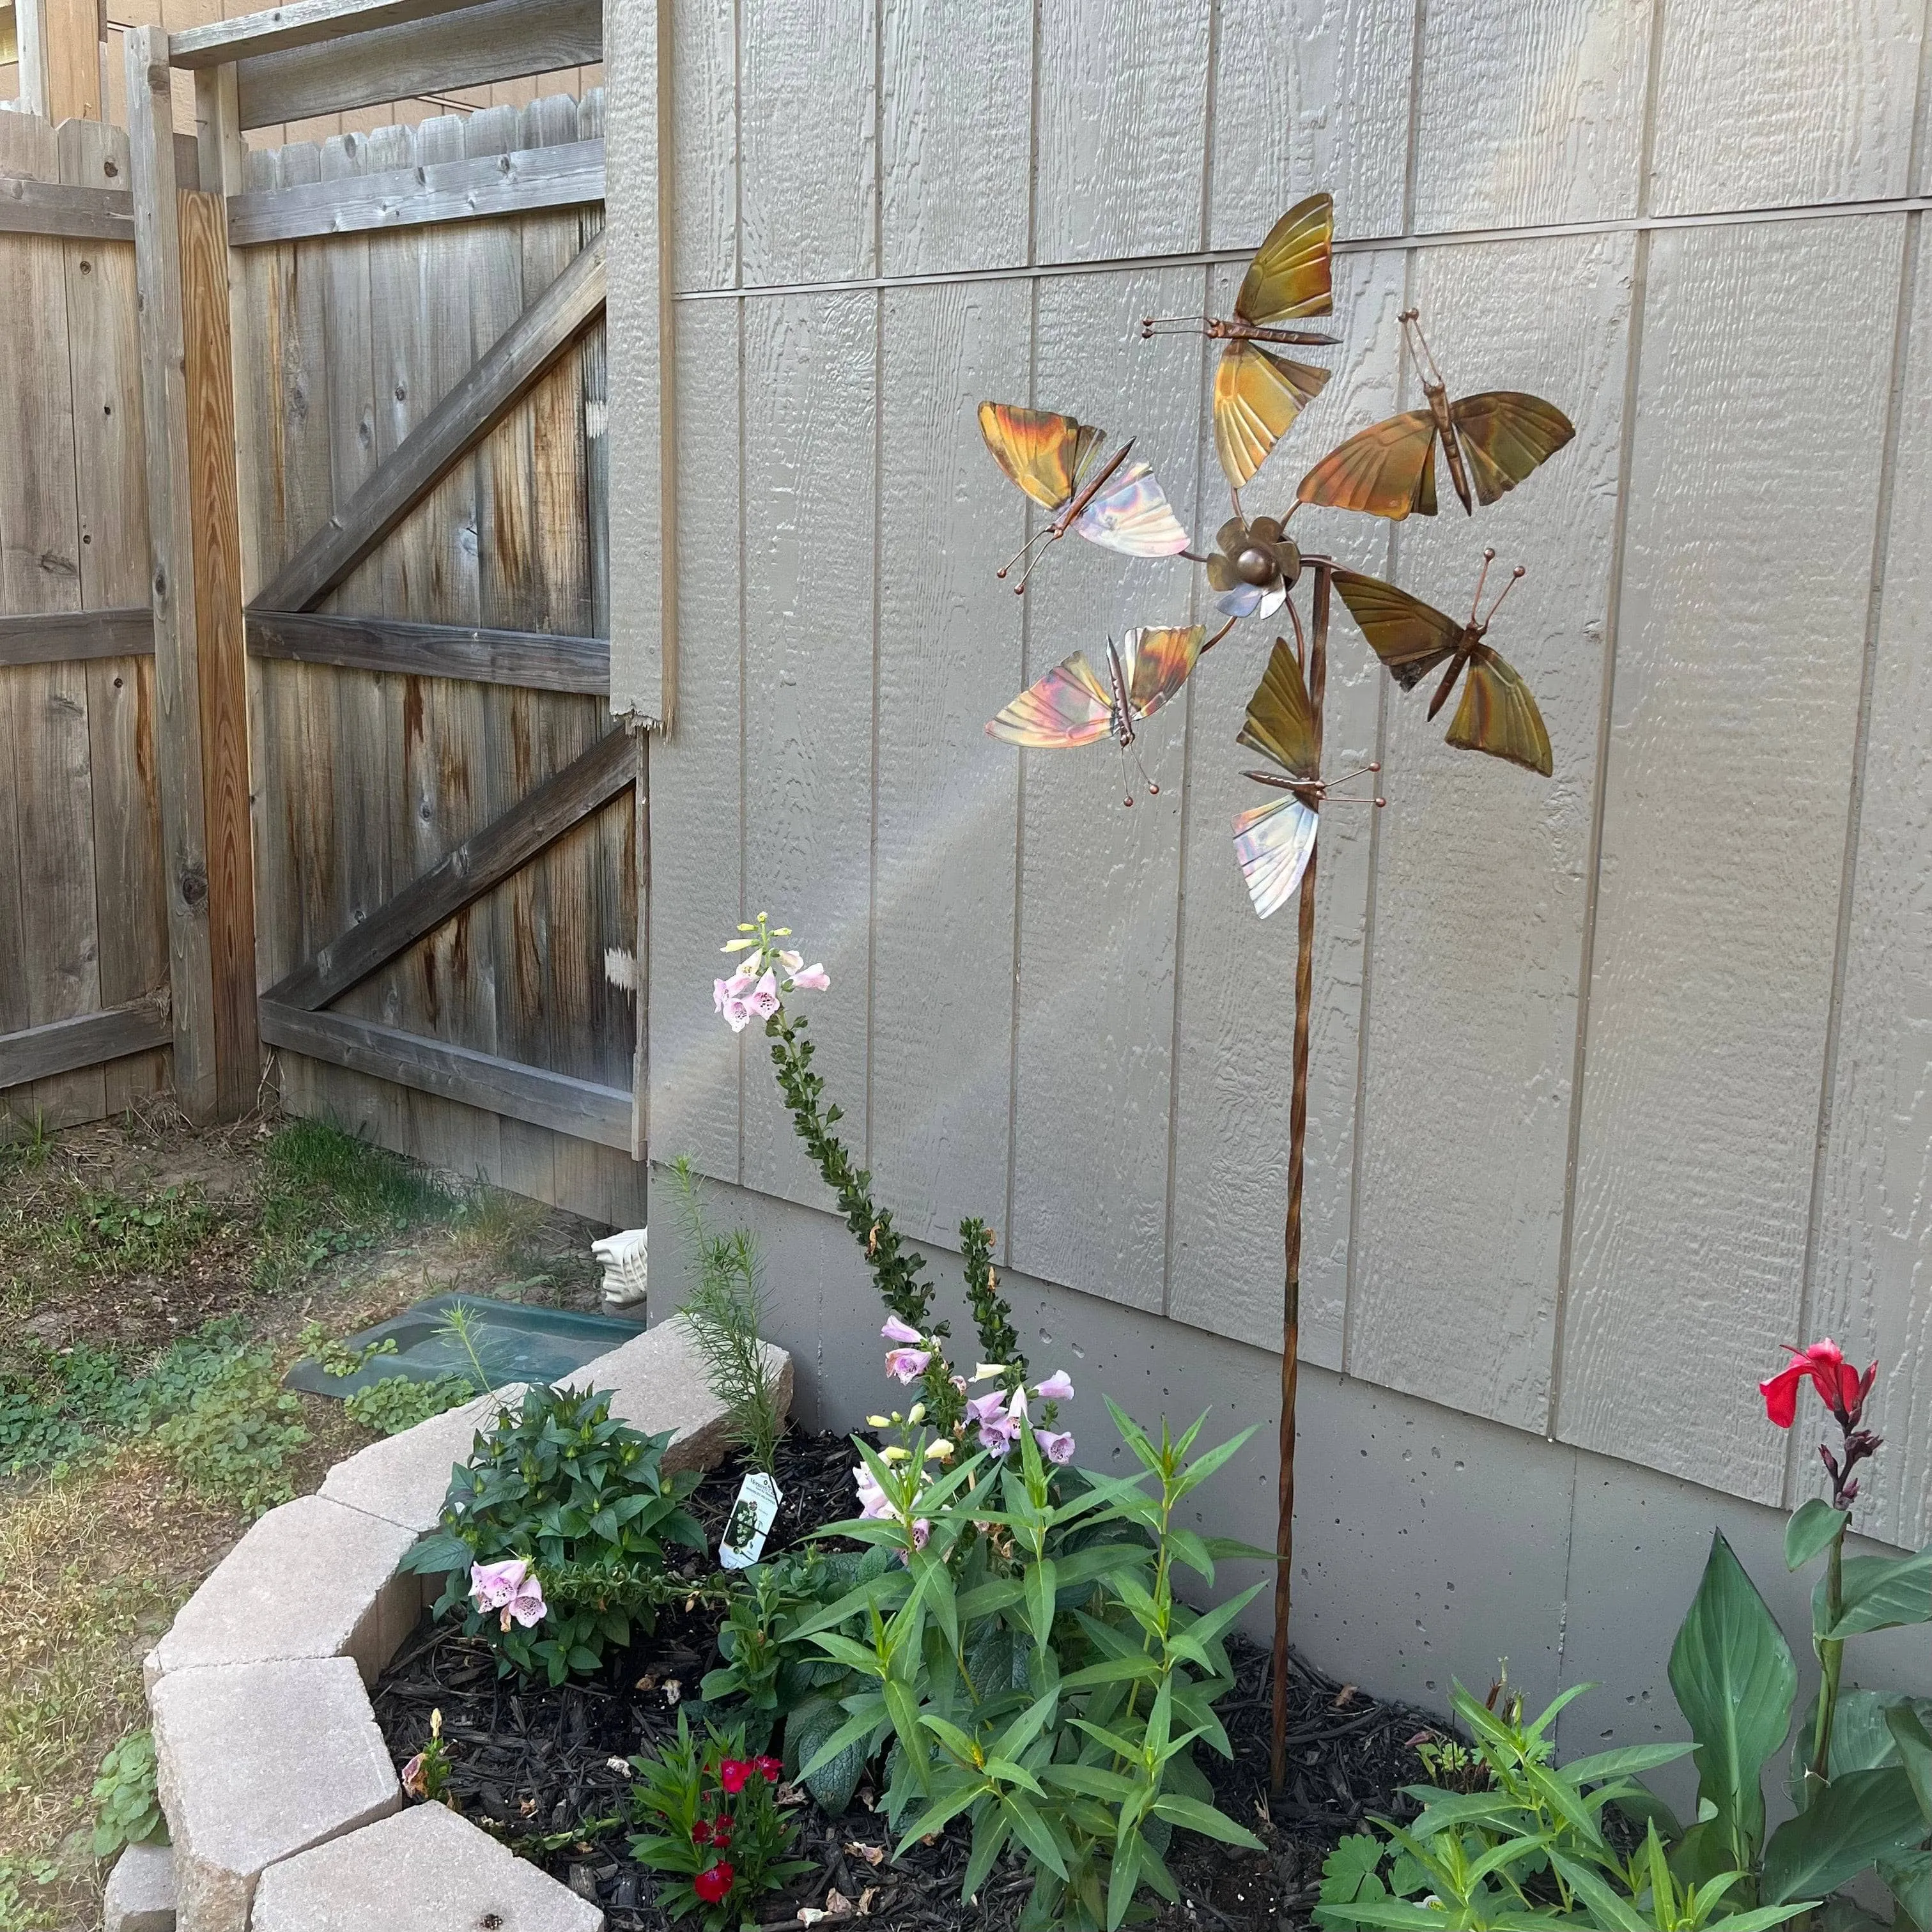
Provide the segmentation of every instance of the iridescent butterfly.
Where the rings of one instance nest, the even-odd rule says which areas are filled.
[[[1142,320],[1142,336],[1198,332],[1226,344],[1216,370],[1212,408],[1217,453],[1232,488],[1238,492],[1252,479],[1302,409],[1328,383],[1330,370],[1273,355],[1259,344],[1334,346],[1339,339],[1328,334],[1279,327],[1280,322],[1332,312],[1333,197],[1323,192],[1299,202],[1278,220],[1254,256],[1236,296],[1234,317],[1150,317]]]
[[[1127,806],[1135,802],[1131,784],[1125,778],[1127,754],[1136,746],[1136,726],[1164,705],[1186,683],[1208,641],[1203,625],[1186,627],[1142,627],[1126,632],[1118,647],[1108,640],[1104,682],[1084,654],[1078,652],[1042,676],[998,714],[985,728],[989,734],[1006,742],[1038,748],[1064,748],[1093,742],[1110,734],[1120,747]],[[1136,762],[1150,796],[1160,793],[1135,753]]]
[[[1257,914],[1265,918],[1288,902],[1300,884],[1316,847],[1319,806],[1333,796],[1334,786],[1381,769],[1372,762],[1330,783],[1319,776],[1317,734],[1313,711],[1299,662],[1285,639],[1277,638],[1264,674],[1248,704],[1245,722],[1236,742],[1259,752],[1280,771],[1250,770],[1246,777],[1282,794],[1269,802],[1236,814],[1233,822],[1235,854]],[[1360,799],[1332,798],[1334,802],[1370,802]]]
[[[978,418],[986,444],[1004,471],[1028,496],[1052,513],[1049,520],[998,574],[1001,579],[1039,545],[1039,554],[1072,530],[1093,542],[1132,556],[1153,557],[1178,554],[1187,548],[1188,534],[1178,520],[1148,464],[1129,462],[1131,440],[1103,463],[1096,461],[1106,434],[1071,416],[1006,404],[982,402]],[[1039,557],[1034,556],[1014,587],[1020,593]]]
[[[1546,777],[1552,772],[1552,747],[1536,702],[1520,674],[1483,640],[1504,598],[1526,572],[1519,565],[1486,615],[1476,614],[1495,550],[1486,548],[1469,620],[1464,625],[1386,582],[1339,568],[1333,572],[1334,585],[1376,653],[1406,692],[1445,661],[1448,667],[1428,707],[1432,719],[1443,706],[1466,668],[1469,676],[1447,734],[1447,742],[1502,758]]]
[[[1496,501],[1574,436],[1574,426],[1563,412],[1540,398],[1520,392],[1486,392],[1452,402],[1420,328],[1417,311],[1410,310],[1400,317],[1416,358],[1427,406],[1387,418],[1346,440],[1304,475],[1297,490],[1298,501],[1362,511],[1399,521],[1413,512],[1436,514],[1434,452],[1439,440],[1456,495],[1469,514],[1478,501],[1486,506]]]

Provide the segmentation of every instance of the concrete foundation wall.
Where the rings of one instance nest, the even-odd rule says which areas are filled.
[[[1526,1434],[1304,1364],[1300,1384],[1293,1645],[1323,1671],[1434,1711],[1446,1708],[1452,1679],[1485,1688],[1501,1656],[1533,1702],[1578,1681],[1602,1686],[1564,1712],[1558,1736],[1563,1755],[1686,1735],[1667,1686],[1669,1648],[1702,1571],[1713,1528],[1721,1528],[1778,1618],[1799,1660],[1802,1707],[1816,1684],[1808,1640],[1809,1576],[1790,1576],[1781,1556],[1784,1514],[1640,1466]],[[1260,1349],[1012,1273],[1000,1278],[1033,1366],[1069,1371],[1078,1394],[1066,1413],[1088,1468],[1127,1464],[1101,1396],[1107,1393],[1144,1425],[1211,1411],[1204,1443],[1256,1425],[1253,1441],[1199,1492],[1199,1520],[1214,1532],[1273,1545],[1278,1357]],[[719,1183],[706,1184],[713,1226],[747,1226],[760,1236],[767,1259],[770,1339],[792,1353],[798,1375],[794,1414],[805,1427],[849,1428],[900,1392],[883,1374],[882,1312],[860,1256],[837,1216]],[[1858,1640],[1849,1652],[1846,1682],[1932,1695],[1932,1646],[1922,1626]],[[662,1318],[681,1292],[682,1260],[667,1219],[655,1240],[652,1319]],[[933,1256],[939,1310],[972,1347],[956,1261]],[[1258,1635],[1269,1613],[1265,1592],[1250,1614]],[[1242,1564],[1226,1573],[1244,1584],[1258,1572]]]

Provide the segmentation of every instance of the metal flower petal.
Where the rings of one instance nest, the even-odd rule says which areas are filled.
[[[1216,548],[1207,561],[1210,588],[1216,592],[1216,608],[1226,616],[1266,615],[1280,608],[1300,570],[1299,549],[1274,518],[1263,517],[1251,520],[1231,518],[1216,534]]]

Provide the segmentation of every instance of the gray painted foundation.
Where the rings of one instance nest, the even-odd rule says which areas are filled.
[[[1562,1755],[1685,1735],[1667,1686],[1666,1658],[1717,1527],[1723,1529],[1799,1654],[1802,1705],[1816,1685],[1808,1640],[1809,1576],[1790,1577],[1781,1557],[1784,1515],[1641,1467],[1532,1436],[1304,1364],[1300,1380],[1293,1644],[1323,1671],[1433,1711],[1446,1708],[1452,1679],[1485,1688],[1501,1657],[1533,1702],[1578,1681],[1599,1684],[1562,1715]],[[1204,1442],[1254,1426],[1252,1442],[1199,1492],[1199,1520],[1214,1532],[1273,1546],[1278,1356],[1072,1291],[1004,1273],[1000,1282],[1036,1369],[1066,1368],[1078,1394],[1067,1413],[1090,1468],[1126,1462],[1101,1397],[1104,1390],[1146,1426],[1211,1411]],[[725,1184],[705,1184],[712,1226],[746,1225],[760,1236],[766,1261],[770,1339],[791,1352],[798,1372],[794,1414],[808,1427],[850,1427],[898,1392],[883,1374],[878,1300],[850,1234],[836,1216]],[[1846,1682],[1932,1695],[1932,1644],[1922,1626],[1858,1640],[1850,1650]],[[933,1256],[939,1308],[972,1348],[956,1256]],[[683,1258],[665,1230],[652,1280],[659,1318],[682,1291]],[[1260,1635],[1270,1614],[1264,1592],[1247,1619]],[[1686,1402],[1697,1394],[1694,1365],[1684,1371]],[[1239,1564],[1226,1573],[1245,1584],[1258,1569]]]

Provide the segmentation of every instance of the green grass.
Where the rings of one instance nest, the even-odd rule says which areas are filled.
[[[425,1171],[324,1120],[302,1119],[284,1124],[270,1139],[262,1154],[260,1242],[254,1270],[257,1286],[269,1291],[286,1288],[332,1257],[370,1249],[426,1222],[449,1222],[460,1214],[463,1199]]]

